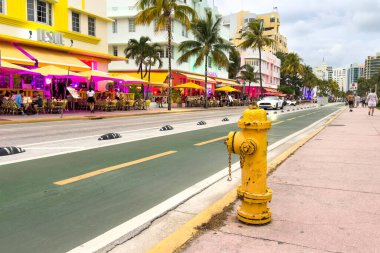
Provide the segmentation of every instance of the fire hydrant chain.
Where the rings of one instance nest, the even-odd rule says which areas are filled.
[[[228,152],[228,168],[229,168],[227,181],[232,181],[232,176],[231,161],[231,154],[232,153]]]

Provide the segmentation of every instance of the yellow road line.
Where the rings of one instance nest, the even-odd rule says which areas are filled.
[[[169,151],[150,156],[136,160],[129,162],[113,166],[98,170],[87,173],[60,181],[54,182],[55,185],[64,185],[79,181],[85,179],[92,177],[112,171],[124,168],[144,162],[158,158],[176,153],[178,151]]]
[[[273,123],[272,126],[283,123],[285,121],[278,121],[280,122]]]
[[[194,144],[194,146],[201,146],[211,143],[222,140],[224,140],[228,137],[226,136],[221,136],[223,137],[216,138],[211,140],[198,143]]]

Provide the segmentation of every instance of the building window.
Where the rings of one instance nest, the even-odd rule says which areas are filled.
[[[182,25],[182,36],[188,38],[188,30],[187,30],[185,25]]]
[[[96,36],[96,19],[92,17],[88,17],[88,35],[92,36]]]
[[[166,49],[165,52],[166,50],[165,54],[165,58],[169,58],[169,50],[168,49],[170,48],[166,47],[164,48]],[[172,45],[171,50],[171,58],[174,59],[174,48]]]
[[[118,47],[117,46],[113,46],[113,54],[114,56],[118,56]]]
[[[0,0],[0,13],[5,13],[5,7],[4,0]]]
[[[270,20],[270,22],[275,22],[276,20],[276,18],[275,17],[271,17]]]
[[[113,33],[117,33],[117,27],[118,23],[117,25],[117,20],[116,18],[112,24],[112,31]]]
[[[135,32],[136,31],[135,24],[135,19],[130,19],[128,20],[129,22],[129,32]]]
[[[27,0],[27,17],[29,21],[32,21],[44,23],[50,25],[52,25],[52,4],[45,1],[39,0]]]
[[[75,12],[72,12],[72,30],[76,32],[80,32],[80,14]]]
[[[160,58],[164,58],[164,49],[162,48],[161,47],[158,53]]]

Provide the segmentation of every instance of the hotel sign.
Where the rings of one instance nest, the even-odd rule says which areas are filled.
[[[60,45],[64,45],[63,42],[63,34],[58,32],[50,31],[48,31],[44,29],[37,29],[37,40],[40,41],[55,44]]]

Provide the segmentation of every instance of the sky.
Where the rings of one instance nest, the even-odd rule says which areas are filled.
[[[317,66],[321,65],[323,58],[328,65],[335,67],[346,67],[353,63],[364,64],[364,60],[370,55],[373,56],[380,51],[380,0],[214,0],[215,5],[221,14],[226,15],[234,13],[241,10],[249,11],[258,14],[271,12],[274,7],[278,7],[281,22],[280,31],[288,40],[288,47],[289,51],[298,53],[306,65]],[[212,4],[213,0],[208,0]]]

